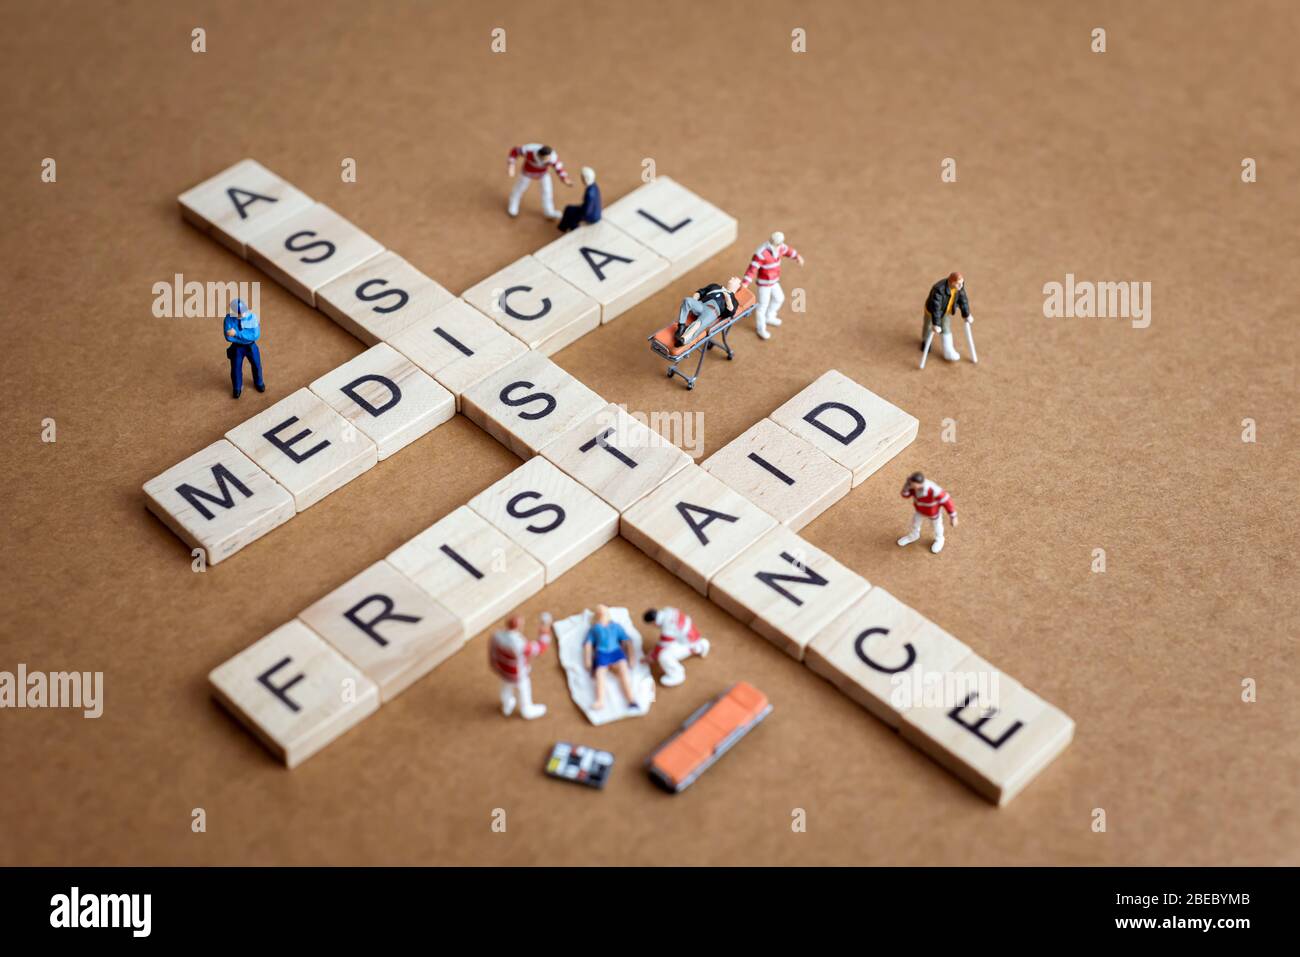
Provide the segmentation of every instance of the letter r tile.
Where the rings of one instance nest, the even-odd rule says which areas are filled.
[[[852,486],[857,486],[914,440],[918,430],[917,419],[835,370],[827,372],[771,414],[771,419],[816,447],[852,472]]]

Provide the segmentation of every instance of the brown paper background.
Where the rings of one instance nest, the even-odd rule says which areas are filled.
[[[6,114],[3,166],[4,371],[2,669],[106,671],[106,713],[96,722],[56,710],[0,712],[0,864],[605,863],[1125,864],[1298,863],[1296,496],[1297,7],[1280,3],[784,3],[7,4],[0,67]],[[605,547],[525,606],[566,616],[589,604],[684,604],[717,649],[643,719],[592,729],[569,701],[553,651],[534,680],[545,721],[502,720],[482,639],[291,774],[209,698],[205,673],[514,468],[515,457],[460,416],[205,575],[192,574],[186,548],[143,508],[142,483],[364,347],[267,279],[261,290],[268,392],[231,401],[219,321],[152,317],[153,282],[265,278],[179,218],[175,196],[238,159],[253,156],[457,292],[552,238],[533,191],[518,222],[506,219],[505,150],[532,138],[554,143],[569,166],[594,165],[609,203],[638,185],[642,157],[739,218],[738,244],[555,358],[600,395],[636,410],[702,411],[706,450],[717,449],[829,368],[838,368],[921,419],[918,441],[804,531],[812,542],[914,606],[1077,720],[1075,743],[1009,807],[997,811],[860,709],[621,540]],[[670,316],[682,291],[741,270],[751,249],[776,227],[808,258],[784,283],[806,289],[808,305],[762,344],[745,324],[734,363],[712,362],[694,393],[668,381],[643,339]],[[642,757],[704,699],[743,677],[768,692],[774,715],[683,796],[662,795],[639,770]],[[919,311],[929,285],[955,267],[968,277],[981,364],[915,366]],[[1042,285],[1065,277],[1152,282],[1153,324],[1042,317]],[[892,544],[910,518],[897,486],[918,467],[951,490],[963,519],[942,556]],[[603,794],[546,779],[539,768],[556,738],[610,748],[619,762]],[[1088,52],[1092,27],[1108,29],[1109,53]],[[507,27],[508,53],[488,52],[492,27]],[[58,183],[38,181],[44,156],[58,159]],[[208,53],[190,53],[192,27],[206,27]],[[340,182],[341,158],[357,159],[359,182]],[[939,163],[957,158],[958,183],[940,183]],[[808,53],[790,53],[792,28],[807,29]],[[1244,156],[1258,160],[1259,182],[1240,182]],[[42,418],[57,420],[57,444],[39,442]],[[1094,547],[1107,549],[1107,573],[1089,572]],[[791,833],[792,808],[807,810],[807,833]],[[190,833],[194,807],[207,810],[207,833]],[[1258,682],[1258,702],[1240,702],[1244,677]],[[1258,422],[1258,443],[1240,441],[1245,417]],[[488,827],[496,807],[507,809],[507,833]],[[1106,809],[1108,832],[1091,831],[1093,808]],[[947,417],[957,420],[957,444],[939,438]]]

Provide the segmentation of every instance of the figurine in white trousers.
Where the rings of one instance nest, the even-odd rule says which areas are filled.
[[[494,632],[489,643],[489,663],[501,680],[500,698],[503,716],[510,717],[518,707],[521,718],[530,720],[543,716],[547,710],[546,706],[533,703],[531,691],[531,661],[546,651],[551,641],[552,615],[543,612],[537,639],[529,642],[522,633],[523,616],[514,615],[508,621],[506,630]]]
[[[746,287],[757,280],[757,300],[755,314],[755,327],[757,335],[762,339],[769,339],[771,335],[767,326],[778,327],[781,323],[778,313],[785,299],[780,283],[782,259],[794,259],[802,266],[805,259],[794,248],[785,244],[783,233],[777,231],[772,234],[769,241],[764,243],[757,248],[742,279],[742,285]]]
[[[654,623],[660,630],[660,637],[650,655],[651,661],[657,661],[661,671],[660,683],[667,688],[683,684],[686,674],[682,662],[693,655],[704,657],[708,655],[710,647],[708,640],[700,636],[690,617],[676,608],[667,607],[660,609],[648,609],[642,619],[647,623]]]
[[[509,197],[508,208],[508,214],[515,217],[519,214],[522,199],[534,179],[524,175],[517,175]],[[540,183],[542,208],[545,216],[552,219],[561,219],[561,214],[555,209],[553,197],[553,187],[551,177],[547,175],[535,181]]]

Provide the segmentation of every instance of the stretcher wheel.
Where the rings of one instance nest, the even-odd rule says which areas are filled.
[[[670,368],[667,373],[667,378],[672,378],[674,374],[674,370]]]
[[[689,391],[694,389],[694,382],[689,382],[688,381],[687,386],[688,391]]]

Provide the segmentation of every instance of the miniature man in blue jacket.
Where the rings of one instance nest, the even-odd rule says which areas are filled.
[[[582,204],[566,205],[559,226],[559,231],[566,232],[572,230],[583,223],[593,224],[601,220],[602,206],[600,190],[595,181],[596,177],[594,170],[589,167],[582,167],[581,176],[586,186]]]
[[[609,608],[603,604],[596,607],[593,625],[589,627],[584,643],[584,664],[594,675],[595,694],[593,709],[600,712],[604,706],[606,672],[613,670],[619,679],[630,711],[638,711],[639,707],[632,685],[629,669],[629,660],[635,653],[635,647],[630,636],[618,623],[612,621]]]
[[[260,336],[260,322],[257,315],[248,309],[247,305],[240,299],[233,299],[223,323],[224,337],[230,343],[226,351],[230,362],[233,397],[238,399],[242,393],[244,360],[248,360],[252,366],[255,386],[260,393],[266,391],[259,348],[256,343]]]

